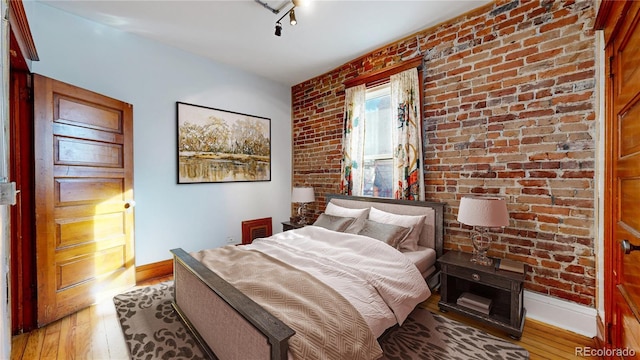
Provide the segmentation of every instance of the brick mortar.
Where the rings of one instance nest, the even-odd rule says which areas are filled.
[[[314,186],[319,197],[313,210],[317,214],[324,209],[324,194],[339,192],[344,96],[344,80],[397,63],[420,47],[424,58],[423,115],[426,199],[446,203],[445,226],[445,248],[470,252],[469,229],[455,221],[460,198],[467,194],[495,194],[508,197],[511,225],[495,235],[490,255],[521,260],[530,265],[525,286],[530,290],[595,307],[596,279],[594,248],[595,224],[595,39],[593,29],[595,10],[591,1],[517,1],[501,1],[388,45],[325,74],[292,87],[293,147],[293,184]]]

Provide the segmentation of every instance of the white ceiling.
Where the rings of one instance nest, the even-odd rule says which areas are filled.
[[[274,35],[276,21],[291,7],[290,2],[281,0],[265,0],[272,8],[286,7],[277,15],[253,0],[200,1],[132,0],[127,1],[117,0],[106,1],[96,0],[38,0],[43,3],[96,22],[104,24],[245,70],[288,85],[294,85],[329,71],[373,50],[486,4],[493,0],[420,0],[408,1],[392,0],[382,1],[352,0],[348,1],[326,0],[309,0],[295,10],[298,22],[296,26],[289,25],[288,15],[282,21],[283,26],[281,38]]]

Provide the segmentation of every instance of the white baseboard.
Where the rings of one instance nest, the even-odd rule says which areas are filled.
[[[525,290],[524,295],[524,306],[526,309],[526,317],[552,325],[590,338],[597,336],[597,310],[594,308]]]

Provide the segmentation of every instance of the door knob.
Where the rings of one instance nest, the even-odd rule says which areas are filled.
[[[633,251],[640,251],[640,246],[631,244],[628,240],[624,239],[621,243],[622,249],[624,254],[628,254],[632,252]]]
[[[124,207],[127,211],[128,210],[131,208],[135,206],[135,201],[128,201],[130,202],[125,202]]]

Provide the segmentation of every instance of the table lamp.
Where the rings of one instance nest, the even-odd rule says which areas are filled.
[[[491,228],[495,228],[508,226],[509,222],[509,216],[506,205],[506,199],[498,197],[464,196],[461,200],[458,212],[457,221],[463,224],[474,227],[474,232],[472,235],[472,243],[475,251],[471,261],[481,265],[489,266],[493,263],[492,259],[486,256],[487,250],[490,248],[491,238],[486,232]]]
[[[315,199],[313,187],[294,187],[292,191],[292,195],[291,202],[298,204],[298,209],[297,211],[298,215],[298,219],[297,223],[303,225],[307,225],[306,212],[306,204],[315,201]]]

